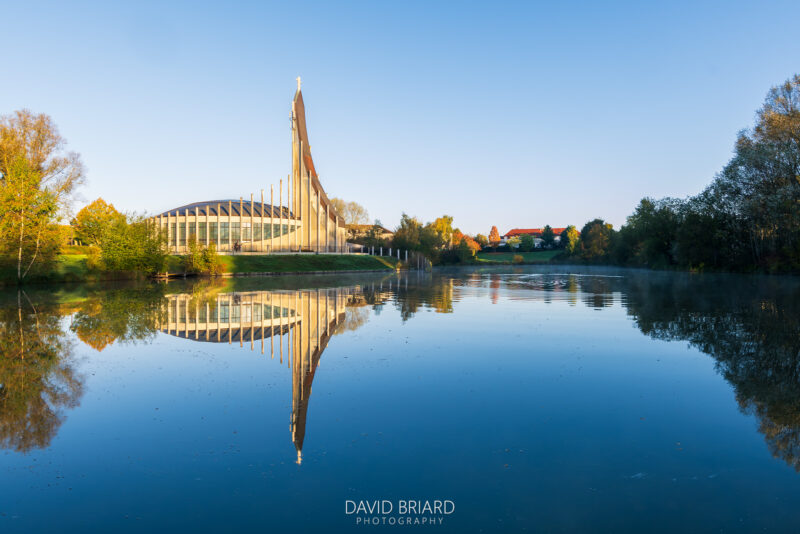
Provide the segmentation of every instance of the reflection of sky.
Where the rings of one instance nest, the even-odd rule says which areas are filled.
[[[641,334],[623,308],[624,297],[614,292],[607,307],[596,308],[579,292],[576,303],[551,291],[549,302],[538,296],[544,292],[500,283],[498,304],[492,306],[490,285],[455,286],[453,313],[434,313],[424,306],[405,323],[394,305],[386,305],[359,329],[334,336],[321,358],[311,394],[302,467],[295,465],[289,429],[291,370],[246,344],[197,343],[159,333],[152,345],[112,345],[99,353],[80,345],[77,350],[88,388],[79,408],[72,410],[49,450],[0,456],[1,509],[20,514],[19,525],[37,525],[41,506],[68,525],[105,521],[131,531],[152,527],[199,531],[264,528],[349,531],[351,524],[342,511],[344,499],[405,498],[451,498],[458,509],[442,532],[470,530],[476,525],[516,531],[522,526],[580,532],[602,525],[616,531],[676,531],[721,526],[750,530],[759,525],[789,525],[799,490],[797,475],[768,453],[751,417],[739,413],[730,385],[714,370],[714,360],[683,343],[659,342]]]

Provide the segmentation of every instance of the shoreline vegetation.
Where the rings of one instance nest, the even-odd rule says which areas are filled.
[[[488,235],[467,236],[452,226],[453,218],[446,215],[426,224],[404,213],[391,241],[391,246],[421,252],[439,265],[500,263],[523,264],[551,261],[559,264],[600,265],[694,272],[713,272],[787,274],[800,274],[800,74],[770,89],[752,127],[738,132],[731,159],[699,194],[683,198],[643,198],[618,230],[601,218],[590,219],[580,230],[574,225],[568,225],[557,237],[552,226],[502,238],[495,225]],[[367,235],[365,246],[376,246]],[[378,235],[379,225],[377,220],[373,235]]]
[[[352,254],[345,255],[327,254],[303,254],[216,256],[222,269],[215,273],[205,272],[193,272],[187,268],[187,256],[166,256],[165,271],[149,275],[135,270],[125,271],[110,271],[91,267],[91,254],[73,254],[60,254],[55,260],[54,267],[46,273],[38,273],[28,278],[25,283],[39,284],[73,282],[87,282],[118,281],[173,278],[181,278],[189,276],[210,277],[227,277],[240,275],[313,274],[344,272],[393,271],[405,268],[404,264],[395,258]],[[16,284],[15,273],[5,269],[0,272],[0,286]],[[71,247],[73,252],[82,247]]]
[[[770,89],[752,127],[739,132],[731,159],[700,194],[684,198],[643,199],[618,230],[601,218],[591,219],[579,231],[575,225],[566,226],[558,236],[548,224],[537,234],[509,235],[502,241],[495,225],[487,235],[468,236],[453,225],[453,217],[444,215],[427,224],[404,212],[394,232],[387,231],[378,219],[369,227],[367,211],[355,202],[332,199],[350,226],[367,226],[367,232],[349,235],[348,241],[374,253],[382,247],[424,256],[427,265],[558,264],[607,265],[665,270],[783,274],[800,274],[800,75]],[[165,231],[154,228],[143,215],[121,213],[100,197],[80,210],[74,217],[68,217],[76,189],[85,179],[80,155],[65,150],[65,144],[50,116],[22,110],[0,118],[0,284],[143,279],[172,275],[227,276],[249,273],[288,273],[401,269],[413,266],[383,256],[310,254],[294,255],[219,255],[213,242],[203,247],[190,230],[187,241],[189,251],[185,256],[170,256]]]

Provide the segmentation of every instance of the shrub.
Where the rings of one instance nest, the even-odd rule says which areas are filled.
[[[203,250],[203,259],[207,274],[216,275],[221,275],[224,271],[224,266],[218,253],[217,252],[215,243],[212,243]]]
[[[515,254],[512,259],[512,263],[517,264],[523,264],[524,262],[524,258],[523,256],[519,254]]]
[[[195,240],[191,240],[188,245],[189,251],[187,255],[183,257],[184,268],[186,272],[198,274],[218,275],[222,273],[224,269],[216,249],[216,245],[212,243],[207,247],[200,244]]]
[[[87,256],[86,262],[87,266],[90,271],[99,271],[104,269],[103,263],[101,258],[102,252],[100,248],[96,246],[89,247],[85,247],[85,251]]]
[[[165,271],[167,254],[165,237],[161,231],[151,229],[142,217],[131,217],[129,221],[118,221],[107,235],[102,245],[101,257],[104,268],[111,271],[131,271],[152,274]]]

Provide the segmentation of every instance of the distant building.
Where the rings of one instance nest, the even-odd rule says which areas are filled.
[[[375,226],[371,224],[346,224],[349,239],[353,240],[362,239],[369,236],[370,233]],[[378,239],[385,240],[390,240],[394,237],[394,232],[382,226],[377,225],[378,233],[374,236]]]
[[[501,236],[501,243],[506,244],[507,240],[512,237],[521,237],[524,235],[531,235],[534,239],[534,246],[537,248],[541,248],[544,242],[541,236],[542,236],[543,228],[532,228],[526,229],[514,228]],[[563,228],[552,228],[555,235],[555,243],[558,244],[561,238],[561,233],[567,229],[562,227]]]

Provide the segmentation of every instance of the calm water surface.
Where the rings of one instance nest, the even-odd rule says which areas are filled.
[[[58,286],[0,292],[0,532],[410,532],[797,532],[800,526],[800,288],[797,279],[676,274],[560,267],[441,271],[431,274],[261,278],[110,287]],[[376,500],[398,503],[402,500],[451,500],[456,508],[436,525],[363,526],[345,503]]]

